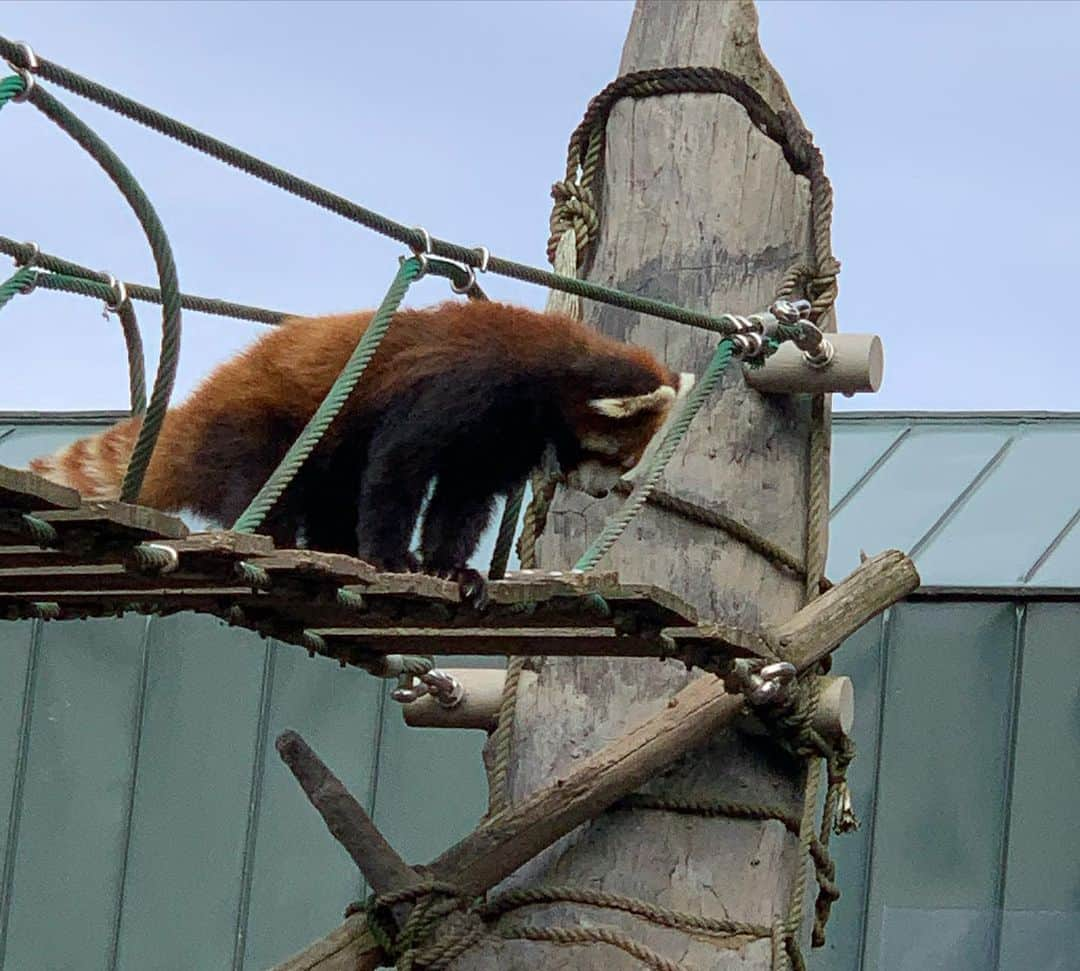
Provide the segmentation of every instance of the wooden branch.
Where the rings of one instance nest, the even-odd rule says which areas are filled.
[[[414,885],[419,879],[415,871],[407,865],[383,837],[364,809],[297,732],[289,730],[282,733],[275,742],[277,750],[326,824],[331,834],[347,851],[376,893],[394,892]]]
[[[831,333],[826,336],[834,348],[833,358],[827,366],[820,368],[807,363],[801,350],[791,343],[786,343],[759,368],[744,367],[746,383],[763,393],[842,393],[846,395],[878,392],[883,378],[884,356],[880,337],[869,334]]]
[[[720,680],[707,675],[697,679],[675,695],[664,710],[578,765],[571,773],[487,821],[425,868],[439,879],[453,883],[468,893],[479,894],[491,888],[553,843],[633,791],[734,720],[744,706],[740,695],[727,695]],[[783,643],[793,664],[802,672],[815,664],[869,619],[903,598],[919,585],[918,573],[909,558],[897,551],[889,551],[865,561],[846,579],[771,633],[777,643]],[[329,963],[327,959],[304,964],[283,964],[274,971],[331,971],[344,965]],[[377,968],[378,953],[363,951],[350,967],[365,970]],[[341,943],[332,956],[339,955],[355,941],[341,927],[330,936]],[[311,947],[325,951],[329,937]],[[363,932],[355,925],[356,936]]]
[[[865,560],[850,576],[800,610],[787,621],[771,629],[766,635],[781,655],[802,671],[823,659],[843,640],[861,627],[867,621],[918,587],[920,580],[915,564],[903,552],[890,550]]]

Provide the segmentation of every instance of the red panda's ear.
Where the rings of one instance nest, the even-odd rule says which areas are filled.
[[[676,389],[668,385],[660,385],[654,391],[639,395],[591,399],[587,404],[590,409],[603,416],[616,419],[628,418],[643,412],[666,410],[677,397]]]

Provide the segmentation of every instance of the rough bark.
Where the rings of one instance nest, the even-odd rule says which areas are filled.
[[[779,147],[753,125],[740,105],[725,96],[693,94],[619,102],[608,121],[598,247],[588,276],[596,281],[716,313],[754,311],[768,306],[787,267],[809,257],[809,186],[791,173]],[[784,909],[796,864],[795,843],[779,823],[710,820],[652,812],[618,812],[580,828],[516,873],[506,884],[572,884],[626,894],[691,913],[767,924]],[[691,432],[667,472],[664,489],[725,511],[792,552],[804,550],[809,404],[807,398],[765,397],[747,387],[736,365]],[[662,707],[692,676],[677,662],[548,657],[519,696],[511,778],[511,800],[521,800]],[[617,569],[623,582],[650,582],[666,587],[695,606],[703,618],[752,627],[783,623],[803,604],[802,583],[726,536],[648,507],[602,566]],[[619,72],[662,66],[716,65],[741,74],[776,108],[793,110],[783,83],[759,49],[756,10],[748,0],[646,0],[635,9]],[[648,787],[672,795],[779,804],[798,813],[802,779],[796,767],[774,755],[768,745],[725,730]],[[622,928],[641,942],[690,968],[767,968],[770,943],[696,938],[610,911],[561,905],[532,908],[513,917],[540,925],[608,925]],[[605,333],[656,349],[672,367],[701,373],[717,341],[705,332],[589,304],[587,317]],[[530,968],[637,969],[636,960],[611,948],[488,942],[456,962],[461,969]],[[562,495],[539,549],[543,569],[567,568],[616,504]]]

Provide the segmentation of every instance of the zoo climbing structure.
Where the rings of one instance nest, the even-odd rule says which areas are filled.
[[[613,948],[654,969],[684,968],[618,925],[548,925],[514,919],[522,909],[560,903],[591,908],[712,940],[765,946],[772,968],[804,967],[805,860],[811,860],[818,885],[811,936],[820,945],[837,888],[828,848],[830,832],[854,825],[844,778],[854,747],[823,713],[828,655],[845,637],[919,584],[913,564],[895,550],[871,558],[835,586],[823,578],[823,478],[827,461],[825,392],[873,389],[878,381],[872,341],[844,339],[823,326],[835,298],[837,265],[829,249],[830,188],[809,134],[730,69],[658,68],[626,73],[594,99],[571,141],[567,176],[556,187],[549,253],[557,272],[540,270],[413,230],[261,161],[34,54],[28,46],[0,37],[0,52],[15,72],[0,83],[0,105],[28,103],[61,127],[100,165],[132,207],[155,254],[158,288],[126,283],[3,236],[0,247],[17,265],[0,290],[0,305],[38,290],[61,290],[103,300],[120,319],[128,349],[132,411],[146,415],[118,502],[86,502],[74,491],[20,470],[0,468],[0,614],[56,621],[137,613],[201,612],[397,682],[396,696],[406,704],[428,696],[452,710],[470,687],[434,667],[433,655],[502,654],[510,659],[492,740],[491,811],[474,832],[423,868],[409,867],[383,839],[363,809],[297,733],[285,731],[277,741],[281,757],[374,891],[370,899],[350,907],[344,924],[281,969],[373,968],[388,961],[402,968],[442,968],[495,940]],[[476,279],[484,273],[501,274],[548,287],[553,307],[579,313],[581,298],[714,335],[701,376],[637,479],[568,571],[539,570],[546,523],[560,506],[555,481],[534,474],[519,547],[523,571],[506,573],[527,483],[507,499],[483,605],[464,599],[457,584],[420,574],[384,574],[350,556],[277,548],[257,529],[362,378],[410,285],[423,274],[443,275],[467,299],[486,299]],[[168,237],[136,179],[104,142],[43,85],[58,85],[408,246],[380,308],[345,368],[280,465],[231,530],[192,535],[180,520],[137,504],[139,491],[170,396],[179,353],[182,307],[275,324],[287,314],[181,294]],[[580,279],[595,253],[599,220],[595,206],[609,118],[620,102],[689,93],[722,95],[738,104],[810,185],[813,261],[791,266],[768,308],[752,314],[709,314]],[[790,896],[767,922],[704,916],[621,893],[570,884],[495,887],[583,823],[620,809],[776,822],[794,837],[799,855]],[[796,555],[743,521],[660,488],[664,470],[736,358],[753,381],[775,394],[812,393],[808,548]],[[675,659],[699,673],[652,715],[524,798],[510,798],[508,777],[516,701],[529,658]],[[720,532],[805,586],[806,604],[779,623],[747,624],[700,616],[687,600],[653,583],[627,582],[597,567],[647,504]],[[788,754],[802,794],[799,813],[762,803],[675,798],[646,786],[679,759],[713,740],[722,727],[749,718]],[[134,300],[162,307],[162,354],[148,398]],[[779,379],[771,378],[769,358],[783,352],[789,359]],[[821,763],[828,767],[821,823],[817,814]]]

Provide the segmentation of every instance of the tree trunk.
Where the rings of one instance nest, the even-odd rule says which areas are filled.
[[[758,129],[735,99],[710,93],[619,101],[608,120],[598,243],[588,277],[599,282],[710,312],[752,312],[768,307],[787,268],[810,259],[809,183],[793,175],[779,147]],[[703,818],[656,811],[616,811],[582,827],[517,872],[503,887],[560,884],[610,891],[693,914],[769,925],[784,912],[797,864],[796,842],[780,824]],[[765,396],[747,387],[735,363],[669,466],[662,489],[728,514],[802,558],[805,536],[810,401],[805,397]],[[675,661],[545,658],[519,689],[510,780],[512,802],[539,788],[664,705],[692,676]],[[614,548],[603,568],[615,568],[624,582],[656,582],[695,604],[703,618],[751,627],[784,621],[804,603],[803,582],[722,533],[648,506]],[[750,0],[638,0],[619,73],[663,66],[719,66],[742,76],[776,109],[794,111],[782,81],[759,49],[756,11]],[[801,813],[802,772],[768,743],[725,731],[704,751],[691,752],[647,790],[666,795],[778,805],[797,816]],[[769,967],[770,941],[693,936],[611,910],[559,904],[518,911],[506,920],[540,926],[613,926],[686,968],[743,969]],[[702,331],[590,303],[587,318],[609,335],[653,348],[674,368],[702,373],[718,338]],[[640,961],[607,945],[566,946],[524,942],[485,942],[454,964],[461,969],[531,968],[640,969]],[[620,499],[601,502],[562,492],[539,548],[542,568],[565,569],[574,562]]]

